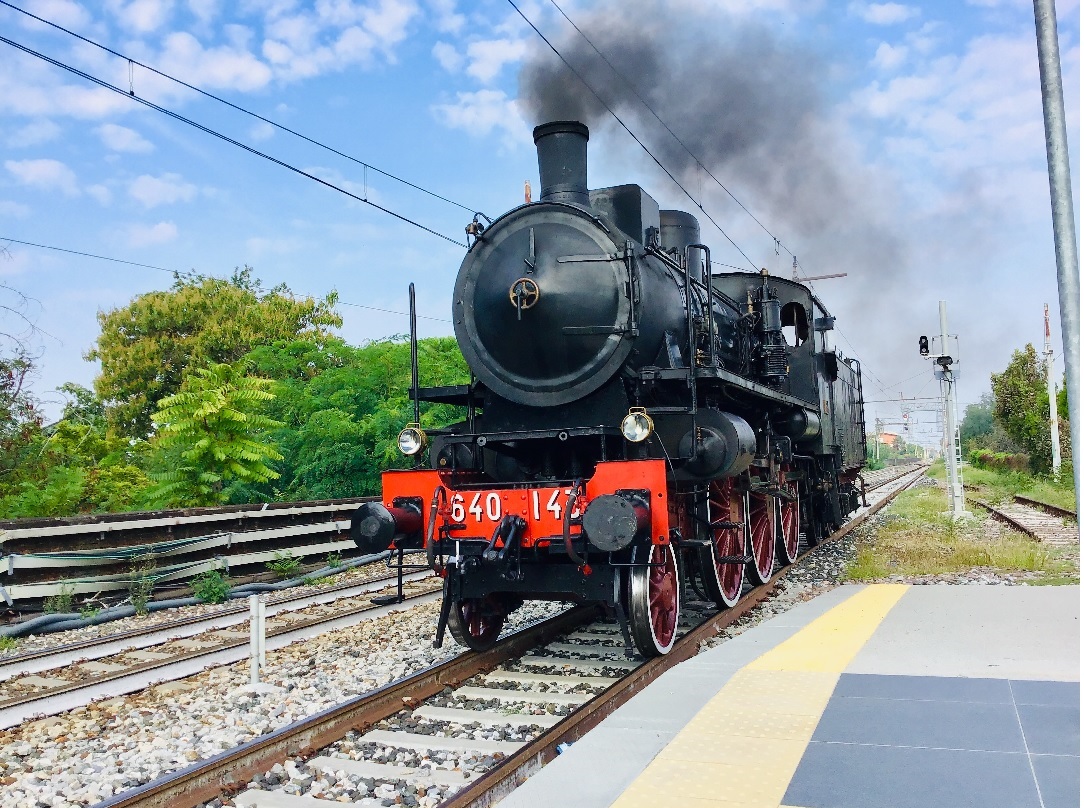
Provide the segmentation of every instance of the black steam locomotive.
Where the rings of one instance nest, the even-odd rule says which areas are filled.
[[[667,653],[675,641],[685,576],[724,608],[736,602],[746,581],[761,583],[797,556],[802,536],[812,546],[830,533],[861,503],[859,473],[867,459],[860,366],[832,347],[834,319],[806,285],[762,273],[714,273],[694,216],[663,209],[637,184],[587,190],[587,126],[577,122],[554,122],[534,129],[541,183],[540,199],[509,211],[489,225],[468,228],[476,237],[459,270],[452,303],[455,334],[473,375],[469,386],[414,389],[418,399],[464,406],[465,421],[427,435],[414,423],[400,433],[400,449],[422,460],[428,447],[429,467],[383,474],[383,501],[363,504],[351,523],[354,540],[365,551],[426,549],[429,564],[444,578],[444,602],[435,642],[441,644],[446,627],[460,644],[479,650],[494,644],[508,614],[529,598],[600,603],[615,613],[627,641],[648,656]]]

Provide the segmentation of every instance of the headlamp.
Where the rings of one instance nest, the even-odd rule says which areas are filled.
[[[417,454],[424,449],[427,444],[427,436],[418,423],[410,423],[399,433],[397,441],[399,450],[405,455],[410,456]]]
[[[643,407],[632,407],[621,423],[621,430],[624,437],[630,442],[637,443],[644,441],[652,434],[654,427],[653,421]]]

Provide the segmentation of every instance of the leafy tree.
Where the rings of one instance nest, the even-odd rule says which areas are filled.
[[[992,434],[994,430],[994,402],[991,394],[985,393],[978,403],[970,404],[966,407],[965,414],[960,425],[960,433],[962,448],[965,454],[969,452],[975,443]]]
[[[396,447],[396,435],[413,417],[409,393],[410,375],[409,346],[402,336],[353,347],[336,338],[313,341],[291,341],[256,347],[245,359],[256,374],[275,377],[275,400],[267,407],[267,413],[285,424],[271,435],[285,458],[275,466],[283,475],[272,485],[232,487],[231,502],[277,498],[295,500],[344,497],[379,493],[381,470],[410,465]],[[470,374],[454,340],[448,337],[419,340],[419,364],[421,384],[434,386],[466,383]],[[423,427],[443,426],[464,418],[461,407],[421,404]]]
[[[993,412],[994,416],[1011,438],[1030,455],[1031,470],[1036,473],[1049,471],[1051,464],[1051,453],[1048,400],[1044,367],[1033,345],[1028,342],[1023,351],[1014,351],[1009,364],[1001,374],[996,373],[991,376],[994,404]]]
[[[335,312],[336,293],[321,299],[295,297],[285,285],[265,290],[248,266],[226,279],[201,276],[186,278],[176,275],[171,289],[136,296],[127,306],[98,314],[101,334],[86,359],[101,361],[101,373],[95,381],[95,389],[104,401],[109,422],[119,433],[143,439],[150,433],[155,403],[178,392],[191,364],[236,362],[256,346],[298,338],[318,340],[326,336],[329,328],[342,326],[341,317]]]
[[[150,476],[159,483],[148,495],[150,501],[167,505],[199,506],[217,504],[227,500],[226,487],[232,479],[247,484],[266,483],[280,475],[266,463],[282,459],[282,455],[266,441],[266,431],[284,424],[259,412],[264,404],[274,399],[270,380],[245,375],[238,367],[223,362],[197,369],[186,377],[179,392],[160,401],[153,418],[159,432],[154,441],[160,470]]]
[[[11,478],[27,459],[32,444],[40,436],[43,420],[38,403],[30,393],[29,381],[34,371],[33,359],[22,350],[11,356],[0,358],[0,483],[11,482]]]

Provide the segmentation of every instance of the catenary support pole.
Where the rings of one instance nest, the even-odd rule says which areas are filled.
[[[1081,437],[1079,400],[1080,366],[1079,339],[1080,332],[1079,266],[1060,60],[1054,0],[1034,0],[1034,7],[1052,211],[1064,358],[1066,377],[1077,509],[1080,513]]]
[[[953,519],[962,518],[966,514],[961,476],[959,448],[959,434],[957,420],[955,381],[951,363],[942,364],[942,387],[944,395],[945,435],[945,453],[948,475],[950,510]],[[947,309],[945,301],[939,301],[942,356],[950,356],[948,350],[949,338],[947,316]]]
[[[1048,305],[1044,305],[1044,325],[1045,329],[1044,352],[1047,381],[1052,460],[1052,469],[1055,476],[1060,476],[1061,466],[1060,435],[1056,396],[1056,386],[1054,370],[1054,354],[1051,342]]]

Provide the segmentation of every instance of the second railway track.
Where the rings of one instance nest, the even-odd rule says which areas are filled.
[[[670,667],[698,653],[700,643],[734,622],[767,597],[792,566],[779,570],[767,584],[749,590],[734,608],[721,612],[705,603],[687,613],[697,619],[682,624],[683,635],[668,655],[648,660],[627,660],[617,628],[586,607],[574,609],[510,635],[487,652],[465,654],[284,727],[209,759],[102,802],[98,808],[186,808],[231,795],[235,805],[257,808],[314,807],[338,798],[322,791],[341,778],[351,782],[348,801],[370,797],[376,805],[398,801],[416,805],[479,806],[493,804],[556,754],[560,744],[576,740]],[[871,505],[820,546],[848,534],[925,473],[912,467],[893,477],[890,470],[869,487]],[[284,790],[265,790],[262,785],[284,785]],[[298,756],[306,758],[303,771],[297,764]],[[815,551],[808,547],[797,563]],[[306,798],[293,798],[309,788]]]
[[[1024,497],[1016,494],[1011,502],[994,504],[969,496],[969,500],[990,513],[993,517],[1038,542],[1052,546],[1065,546],[1075,543],[1079,540],[1079,530],[1074,512]]]

